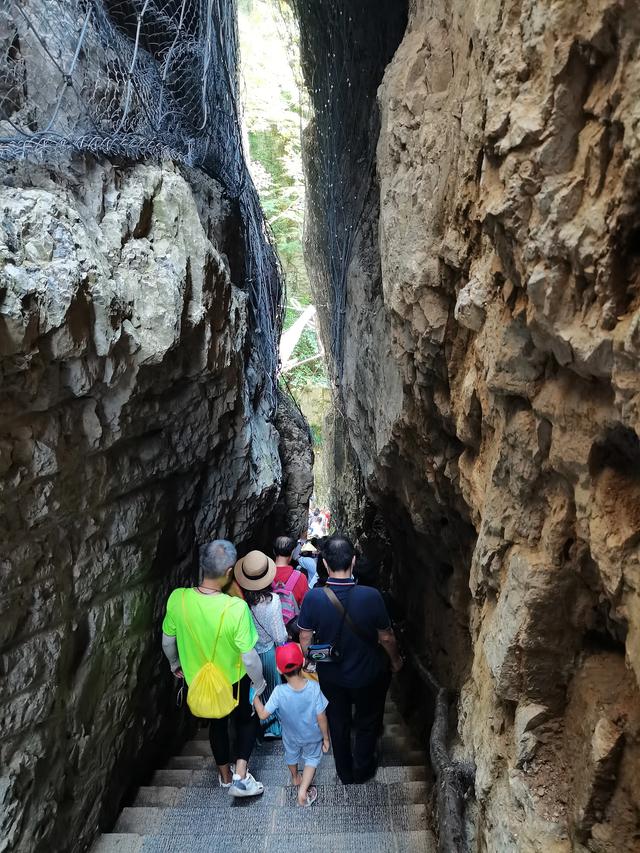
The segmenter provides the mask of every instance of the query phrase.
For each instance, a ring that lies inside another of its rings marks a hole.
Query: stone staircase
[[[291,787],[280,740],[257,744],[250,763],[251,772],[266,786],[262,797],[236,800],[217,785],[217,771],[211,755],[207,729],[199,729],[195,739],[186,743],[181,754],[170,759],[166,768],[155,772],[151,786],[139,788],[133,806],[124,808],[112,833],[100,835],[91,853],[216,853],[230,850],[239,853],[396,853],[435,853],[436,845],[429,826],[426,756],[420,744],[414,741],[392,702],[388,702],[385,712],[385,732],[382,741],[382,761],[374,780],[362,785],[343,786],[336,778],[332,755],[325,756],[316,776],[318,799],[309,809],[296,804],[295,789]]]

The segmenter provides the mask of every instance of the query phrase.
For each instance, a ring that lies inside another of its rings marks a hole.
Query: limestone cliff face
[[[6,167],[0,192],[0,536],[2,688],[0,699],[0,849],[26,852],[80,850],[96,830],[98,817],[112,814],[173,703],[171,680],[159,649],[159,627],[166,592],[177,583],[194,580],[196,542],[217,535],[246,540],[277,497],[281,474],[277,434],[257,378],[247,332],[247,295],[234,285],[232,267],[239,223],[217,184],[199,176],[197,196],[183,175],[170,165],[120,167],[79,160],[54,171],[25,166]]]
[[[271,514],[270,520],[272,532],[270,539],[280,535],[289,535],[297,539],[303,534],[306,538],[309,500],[314,488],[313,465],[314,457],[308,424],[293,398],[279,390],[276,424],[280,439],[279,448],[283,474],[281,491],[279,499]]]
[[[477,763],[475,824],[479,851],[633,851],[638,845],[640,750],[640,552],[640,247],[638,227],[640,176],[640,23],[635,2],[551,0],[477,2],[414,0],[408,29],[380,88],[381,131],[377,156],[380,209],[371,211],[350,274],[342,397],[349,437],[370,495],[389,518],[398,559],[397,584],[418,637],[422,636],[440,677],[460,689],[458,749]],[[381,289],[372,297],[363,290],[362,277],[375,280],[366,227],[378,233]]]

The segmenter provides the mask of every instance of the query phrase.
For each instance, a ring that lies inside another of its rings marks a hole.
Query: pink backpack
[[[294,569],[285,584],[281,581],[275,582],[272,586],[273,591],[279,596],[282,609],[283,620],[286,625],[298,616],[299,612],[299,607],[293,592],[293,590],[302,573]]]

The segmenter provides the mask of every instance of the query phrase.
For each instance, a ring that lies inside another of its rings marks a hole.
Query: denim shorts
[[[288,765],[298,765],[302,763],[306,766],[318,767],[322,757],[322,740],[315,742],[300,744],[287,742],[283,737],[283,742],[285,754],[285,760]]]

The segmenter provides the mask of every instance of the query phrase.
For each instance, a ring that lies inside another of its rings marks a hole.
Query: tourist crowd
[[[251,551],[239,560],[233,543],[220,539],[201,546],[199,554],[200,585],[174,590],[168,599],[161,643],[174,675],[187,681],[189,706],[196,715],[210,719],[209,736],[220,785],[236,798],[261,795],[264,785],[247,768],[257,738],[282,738],[286,762],[301,806],[311,805],[318,796],[313,781],[322,757],[332,746],[337,774],[343,784],[362,783],[376,775],[377,743],[381,733],[385,701],[392,673],[402,666],[387,604],[375,585],[372,568],[365,560],[360,560],[360,579],[354,577],[356,554],[352,543],[342,535],[326,536],[329,521],[324,515],[315,530],[310,523],[310,541],[298,542],[284,535],[274,540],[274,559],[259,551]],[[230,724],[234,730],[232,754]]]

